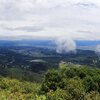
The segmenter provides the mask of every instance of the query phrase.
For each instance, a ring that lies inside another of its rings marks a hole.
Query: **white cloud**
[[[72,53],[72,52],[76,53],[76,45],[74,41],[72,41],[74,40],[70,38],[67,36],[63,36],[65,37],[60,37],[56,40],[56,44],[57,46],[56,51],[59,53],[65,53],[68,52],[66,53],[70,52]],[[66,40],[66,38],[67,38],[67,39]]]
[[[99,58],[100,56],[100,45],[97,45],[95,51],[95,52]]]
[[[19,38],[19,37],[23,39],[24,37],[27,38],[33,38],[37,37],[42,38],[53,38],[61,36],[66,36],[66,35],[72,39],[77,39],[82,40],[80,39],[87,40],[100,40],[100,1],[98,0],[0,0],[0,39],[9,37],[7,38],[14,39]]]

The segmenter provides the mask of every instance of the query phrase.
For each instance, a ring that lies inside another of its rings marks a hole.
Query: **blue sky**
[[[69,40],[100,40],[100,0],[0,0],[0,39],[40,39],[56,39],[62,37],[63,37]]]

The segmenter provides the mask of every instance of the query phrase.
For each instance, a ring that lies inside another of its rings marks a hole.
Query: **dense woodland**
[[[85,66],[76,65],[70,64],[72,65],[64,64],[60,64],[58,69],[52,69],[47,71],[44,77],[43,82],[39,83],[33,82],[20,81],[15,79],[0,77],[0,100],[99,100],[100,98],[100,69],[96,68],[93,68]]]
[[[100,60],[98,55],[96,55],[94,51],[84,50],[77,50],[77,54],[59,54],[53,49],[33,47],[0,47],[0,100],[100,100],[100,68],[99,70],[100,64]]]
[[[55,68],[53,69],[58,69],[59,63],[63,61],[63,62],[76,64],[85,65],[93,67],[99,67],[100,65],[99,57],[96,55],[94,51],[86,50],[77,50],[77,53],[73,54],[67,53],[59,54],[53,49],[41,47],[36,47],[18,46],[1,46],[0,49],[0,75],[4,76],[8,76],[12,78],[16,78],[20,80],[31,81],[41,82],[44,74],[44,73],[49,69]]]

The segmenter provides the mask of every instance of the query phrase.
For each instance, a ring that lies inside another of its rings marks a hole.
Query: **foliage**
[[[72,65],[60,65],[59,69],[56,69],[48,70],[46,74],[45,75],[44,80],[41,85],[41,83],[32,82],[29,82],[22,80],[13,79],[9,78],[0,77],[0,100],[100,100],[100,69],[96,68],[87,67],[85,66],[76,65],[70,64]]]
[[[49,100],[99,100],[100,98],[100,69],[87,67],[85,66],[72,65],[70,66],[68,65],[64,66],[66,65],[63,66],[61,65],[58,70],[50,70],[46,73],[44,81],[42,84],[41,90],[43,94],[44,93],[48,99]]]
[[[35,83],[28,82],[24,81],[22,82],[15,79],[5,78],[1,77],[0,80],[0,100],[45,100],[46,96],[45,98],[45,95],[38,95],[38,93],[40,86],[39,84]]]

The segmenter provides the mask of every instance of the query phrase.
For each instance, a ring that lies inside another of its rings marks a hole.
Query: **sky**
[[[69,38],[73,40],[100,40],[100,0],[0,0],[0,39],[44,39],[56,39],[62,37],[69,39]]]

